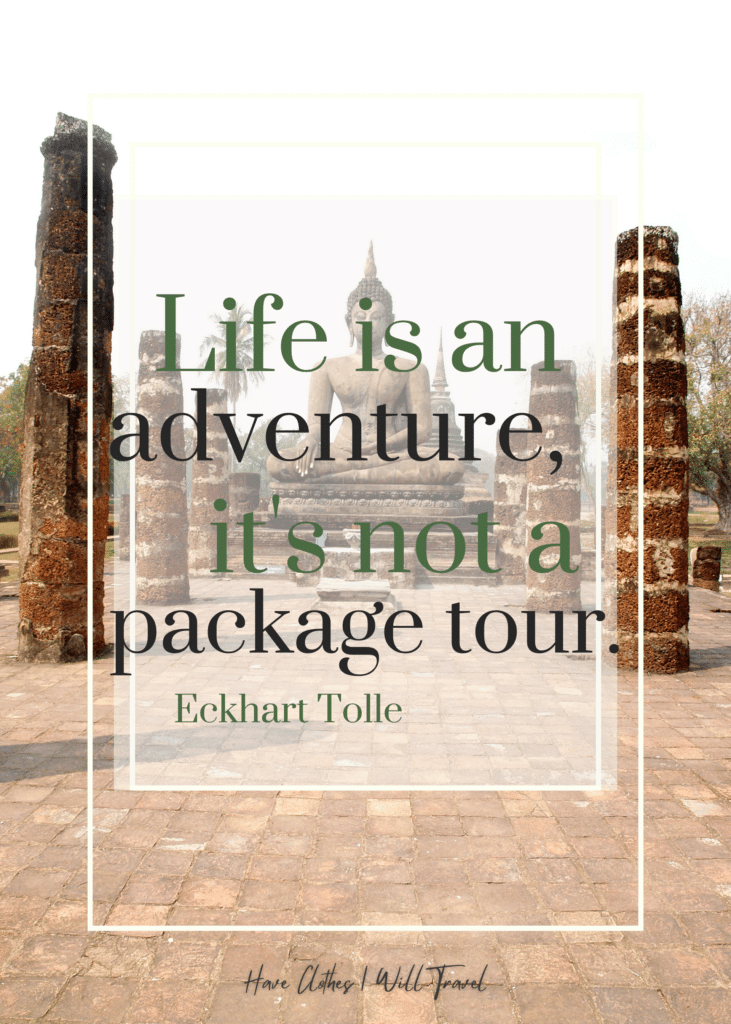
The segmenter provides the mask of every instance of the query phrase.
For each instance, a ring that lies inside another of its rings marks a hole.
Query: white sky
[[[34,248],[43,166],[38,146],[53,130],[56,111],[86,118],[88,93],[603,93],[643,93],[645,117],[644,222],[671,225],[679,234],[683,290],[731,288],[730,223],[728,196],[728,13],[717,4],[651,4],[521,3],[513,8],[482,2],[454,2],[439,9],[419,3],[349,4],[313,1],[234,6],[209,1],[192,23],[182,7],[166,3],[129,3],[115,7],[77,2],[72,19],[67,6],[43,2],[14,10],[5,23],[10,32],[2,73],[5,87],[4,230],[5,342],[0,349],[0,376],[29,357],[35,282]],[[119,197],[129,190],[128,139],[167,137],[221,139],[229,123],[231,139],[250,136],[239,105],[218,101],[214,108],[177,101],[159,105],[98,102],[96,120],[111,132],[121,153],[114,184]],[[628,182],[620,180],[634,142],[631,104],[617,104],[615,120],[603,126],[605,188],[610,180],[618,196],[617,231],[637,224]],[[166,171],[170,192],[211,191],[199,183],[210,167],[210,149],[200,165],[188,154],[173,154]],[[361,101],[343,100],[329,130],[332,141],[374,139]],[[341,194],[362,194],[363,161],[350,149],[339,164],[329,160],[334,180],[354,180]],[[400,305],[408,298],[408,283],[386,273],[392,254],[375,238],[379,274],[394,293],[399,317],[414,316]],[[492,136],[525,138],[526,125],[515,123],[507,105],[491,123]],[[597,104],[586,103],[584,128],[573,119],[568,138],[595,138]],[[343,281],[352,289],[362,273],[362,257],[343,253]],[[163,163],[148,175],[140,157],[138,190],[158,192]],[[576,191],[561,169],[551,168],[547,150],[533,166]],[[222,192],[228,173],[235,180],[240,153],[227,152],[231,169],[217,175]],[[287,153],[277,163],[286,187],[296,154]],[[200,299],[208,314],[230,290],[225,286],[219,295],[208,293]],[[216,255],[215,232],[208,255],[199,235],[197,259]],[[271,114],[271,138],[282,138],[276,112]],[[317,319],[320,310],[285,317],[281,326],[302,315]],[[430,126],[415,124],[409,128],[426,139]],[[338,317],[345,298],[338,280]],[[433,329],[423,348],[433,351]],[[540,117],[531,129],[533,138],[541,130]],[[307,124],[299,137],[307,142]]]

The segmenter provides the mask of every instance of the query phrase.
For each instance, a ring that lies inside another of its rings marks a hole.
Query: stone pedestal
[[[317,589],[317,599],[311,609],[325,611],[337,618],[341,618],[353,611],[361,611],[374,612],[374,602],[380,602],[383,606],[383,612],[387,615],[399,609],[399,605],[391,591],[388,581],[372,580],[345,581],[327,578],[319,582]]]
[[[397,589],[412,589],[420,582],[424,582],[428,573],[418,562],[413,546],[405,547],[404,560],[405,572],[394,572],[394,549],[371,547],[370,562],[373,571],[369,573],[361,573],[357,571],[360,565],[360,552],[358,547],[344,546],[342,547],[325,547],[326,561],[318,572],[295,573],[287,568],[287,576],[303,587],[318,587],[322,580],[345,581],[354,582],[374,580],[382,581]],[[299,553],[301,564],[307,560]],[[317,564],[312,557],[313,566]]]
[[[269,526],[255,528],[255,562],[260,567],[285,567],[286,575],[300,586],[313,587],[322,578],[337,578],[349,580],[365,578],[390,580],[392,587],[406,588],[460,584],[474,586],[498,586],[500,573],[485,573],[478,566],[478,535],[474,529],[462,533],[465,543],[465,555],[461,564],[450,571],[454,558],[454,536],[450,530],[431,529],[428,538],[428,569],[418,561],[415,549],[418,531],[406,530],[404,537],[404,572],[394,572],[394,548],[384,546],[392,540],[391,530],[386,529],[375,533],[371,541],[371,573],[357,573],[360,563],[360,544],[347,548],[339,543],[343,531],[333,531],[326,537],[324,565],[316,571],[292,572],[287,566],[288,558],[295,553],[304,570],[316,569],[318,559],[306,553],[292,551],[286,530]],[[240,546],[228,563],[233,570],[241,569]],[[490,566],[496,566],[494,543],[491,538],[488,542]],[[359,537],[359,529],[352,532]]]
[[[354,522],[366,521],[373,522],[396,521],[406,529],[419,529],[431,522],[446,520],[469,530],[469,513],[463,501],[463,487],[459,485],[430,485],[424,484],[384,485],[371,483],[336,485],[323,483],[303,484],[290,484],[278,482],[273,486],[280,499],[278,521],[280,525],[303,521],[319,522],[329,532],[351,527]]]
[[[110,364],[113,317],[112,270],[112,194],[111,171],[117,158],[109,134],[94,127],[93,160],[94,265],[93,269],[93,452],[87,451],[87,309],[87,123],[59,113],[54,134],[40,147],[45,159],[42,203],[36,242],[37,285],[34,316],[33,347],[26,393],[19,535],[19,659],[25,661],[70,661],[85,658],[89,641],[87,633],[87,479],[92,473],[93,513],[93,652],[100,655],[105,649],[103,622],[104,561],[109,509],[109,450],[112,388]]]

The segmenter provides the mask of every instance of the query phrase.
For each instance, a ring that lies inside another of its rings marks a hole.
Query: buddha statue
[[[349,296],[345,318],[355,350],[346,356],[330,358],[311,375],[308,406],[308,422],[311,428],[319,422],[316,414],[330,414],[334,396],[340,401],[343,413],[353,413],[359,417],[362,431],[362,461],[352,461],[352,421],[344,416],[330,448],[331,460],[318,461],[319,433],[311,433],[299,443],[307,446],[307,452],[294,462],[283,462],[271,455],[266,465],[273,479],[287,483],[315,484],[450,485],[459,483],[463,475],[463,464],[457,461],[440,461],[437,457],[421,463],[412,459],[407,454],[407,422],[405,416],[391,415],[386,417],[387,447],[390,457],[399,456],[396,462],[381,461],[376,450],[376,409],[385,405],[388,414],[416,413],[416,437],[419,454],[429,455],[437,446],[428,444],[433,428],[429,374],[423,364],[405,373],[414,362],[400,356],[396,360],[397,371],[387,368],[384,363],[383,341],[387,329],[394,321],[392,297],[378,278],[371,242],[365,268],[365,275]],[[372,324],[372,371],[362,371],[362,325],[367,320]],[[360,299],[370,299],[370,309],[361,308]]]

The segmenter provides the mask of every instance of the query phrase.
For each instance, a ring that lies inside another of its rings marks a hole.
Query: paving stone
[[[644,956],[654,976],[664,990],[692,985],[697,986],[718,986],[723,984],[709,957],[690,950],[664,950],[647,951]]]
[[[216,908],[233,907],[236,903],[240,887],[240,881],[233,879],[191,877],[182,884],[177,901],[182,906],[214,907]]]
[[[689,988],[669,991],[667,995],[668,1002],[681,1024],[725,1024],[729,1019],[730,994],[728,989],[700,989]]]
[[[210,985],[188,980],[183,986],[177,981],[152,980],[144,983],[136,994],[126,1016],[130,1024],[149,1024],[155,1020],[166,1024],[199,1024],[208,1008]]]
[[[660,992],[651,989],[617,988],[600,988],[595,991],[595,998],[603,1024],[634,1024],[639,1021],[643,1024],[673,1024],[673,1019]]]
[[[126,1018],[134,987],[132,982],[122,979],[84,977],[72,979],[49,1015],[49,1020],[67,1020],[111,1024],[121,1024]]]
[[[565,984],[576,985],[579,980],[575,969],[565,950],[551,946],[537,946],[515,946],[505,951],[505,962],[511,984],[538,983],[536,984]]]
[[[27,939],[22,949],[10,962],[7,969],[9,972],[39,976],[63,974],[76,964],[87,945],[87,936],[39,935]]]
[[[16,977],[0,979],[0,1004],[2,1015],[14,1020],[37,1020],[43,1017],[51,1005],[62,985],[62,980],[40,979],[36,977]]]
[[[552,986],[532,984],[515,986],[515,993],[521,1024],[565,1024],[569,1021],[573,1024],[595,1024],[596,1020],[591,1004],[587,995],[582,989],[575,985]]]

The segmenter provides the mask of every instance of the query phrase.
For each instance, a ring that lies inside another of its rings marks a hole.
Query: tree
[[[688,370],[688,417],[690,480],[692,489],[708,496],[717,507],[719,516],[718,531],[731,534],[731,290],[708,298],[693,292],[685,302],[682,315],[685,327]]]
[[[127,375],[113,375],[113,419],[122,414],[130,411],[129,379]],[[129,492],[129,471],[130,463],[126,461],[117,461],[110,457],[110,482],[112,495],[117,496]],[[112,437],[127,433],[130,428],[125,424],[121,430],[112,430]],[[128,453],[133,449],[128,441],[123,449]]]
[[[0,495],[8,501],[19,489],[23,445],[25,393],[29,368],[29,364],[21,363],[17,370],[6,377],[0,378]]]
[[[240,398],[247,395],[249,382],[260,383],[264,380],[264,372],[252,370],[253,362],[253,331],[250,323],[251,313],[242,306],[237,306],[229,313],[228,322],[236,322],[236,337],[237,367],[241,368],[239,372],[224,370],[220,368],[212,371],[211,376],[216,385],[226,390],[231,411],[235,412]],[[218,332],[205,338],[200,347],[201,354],[206,358],[212,348],[216,351],[216,364],[223,364],[226,345],[226,330],[219,314],[212,314],[210,318],[220,326]]]

